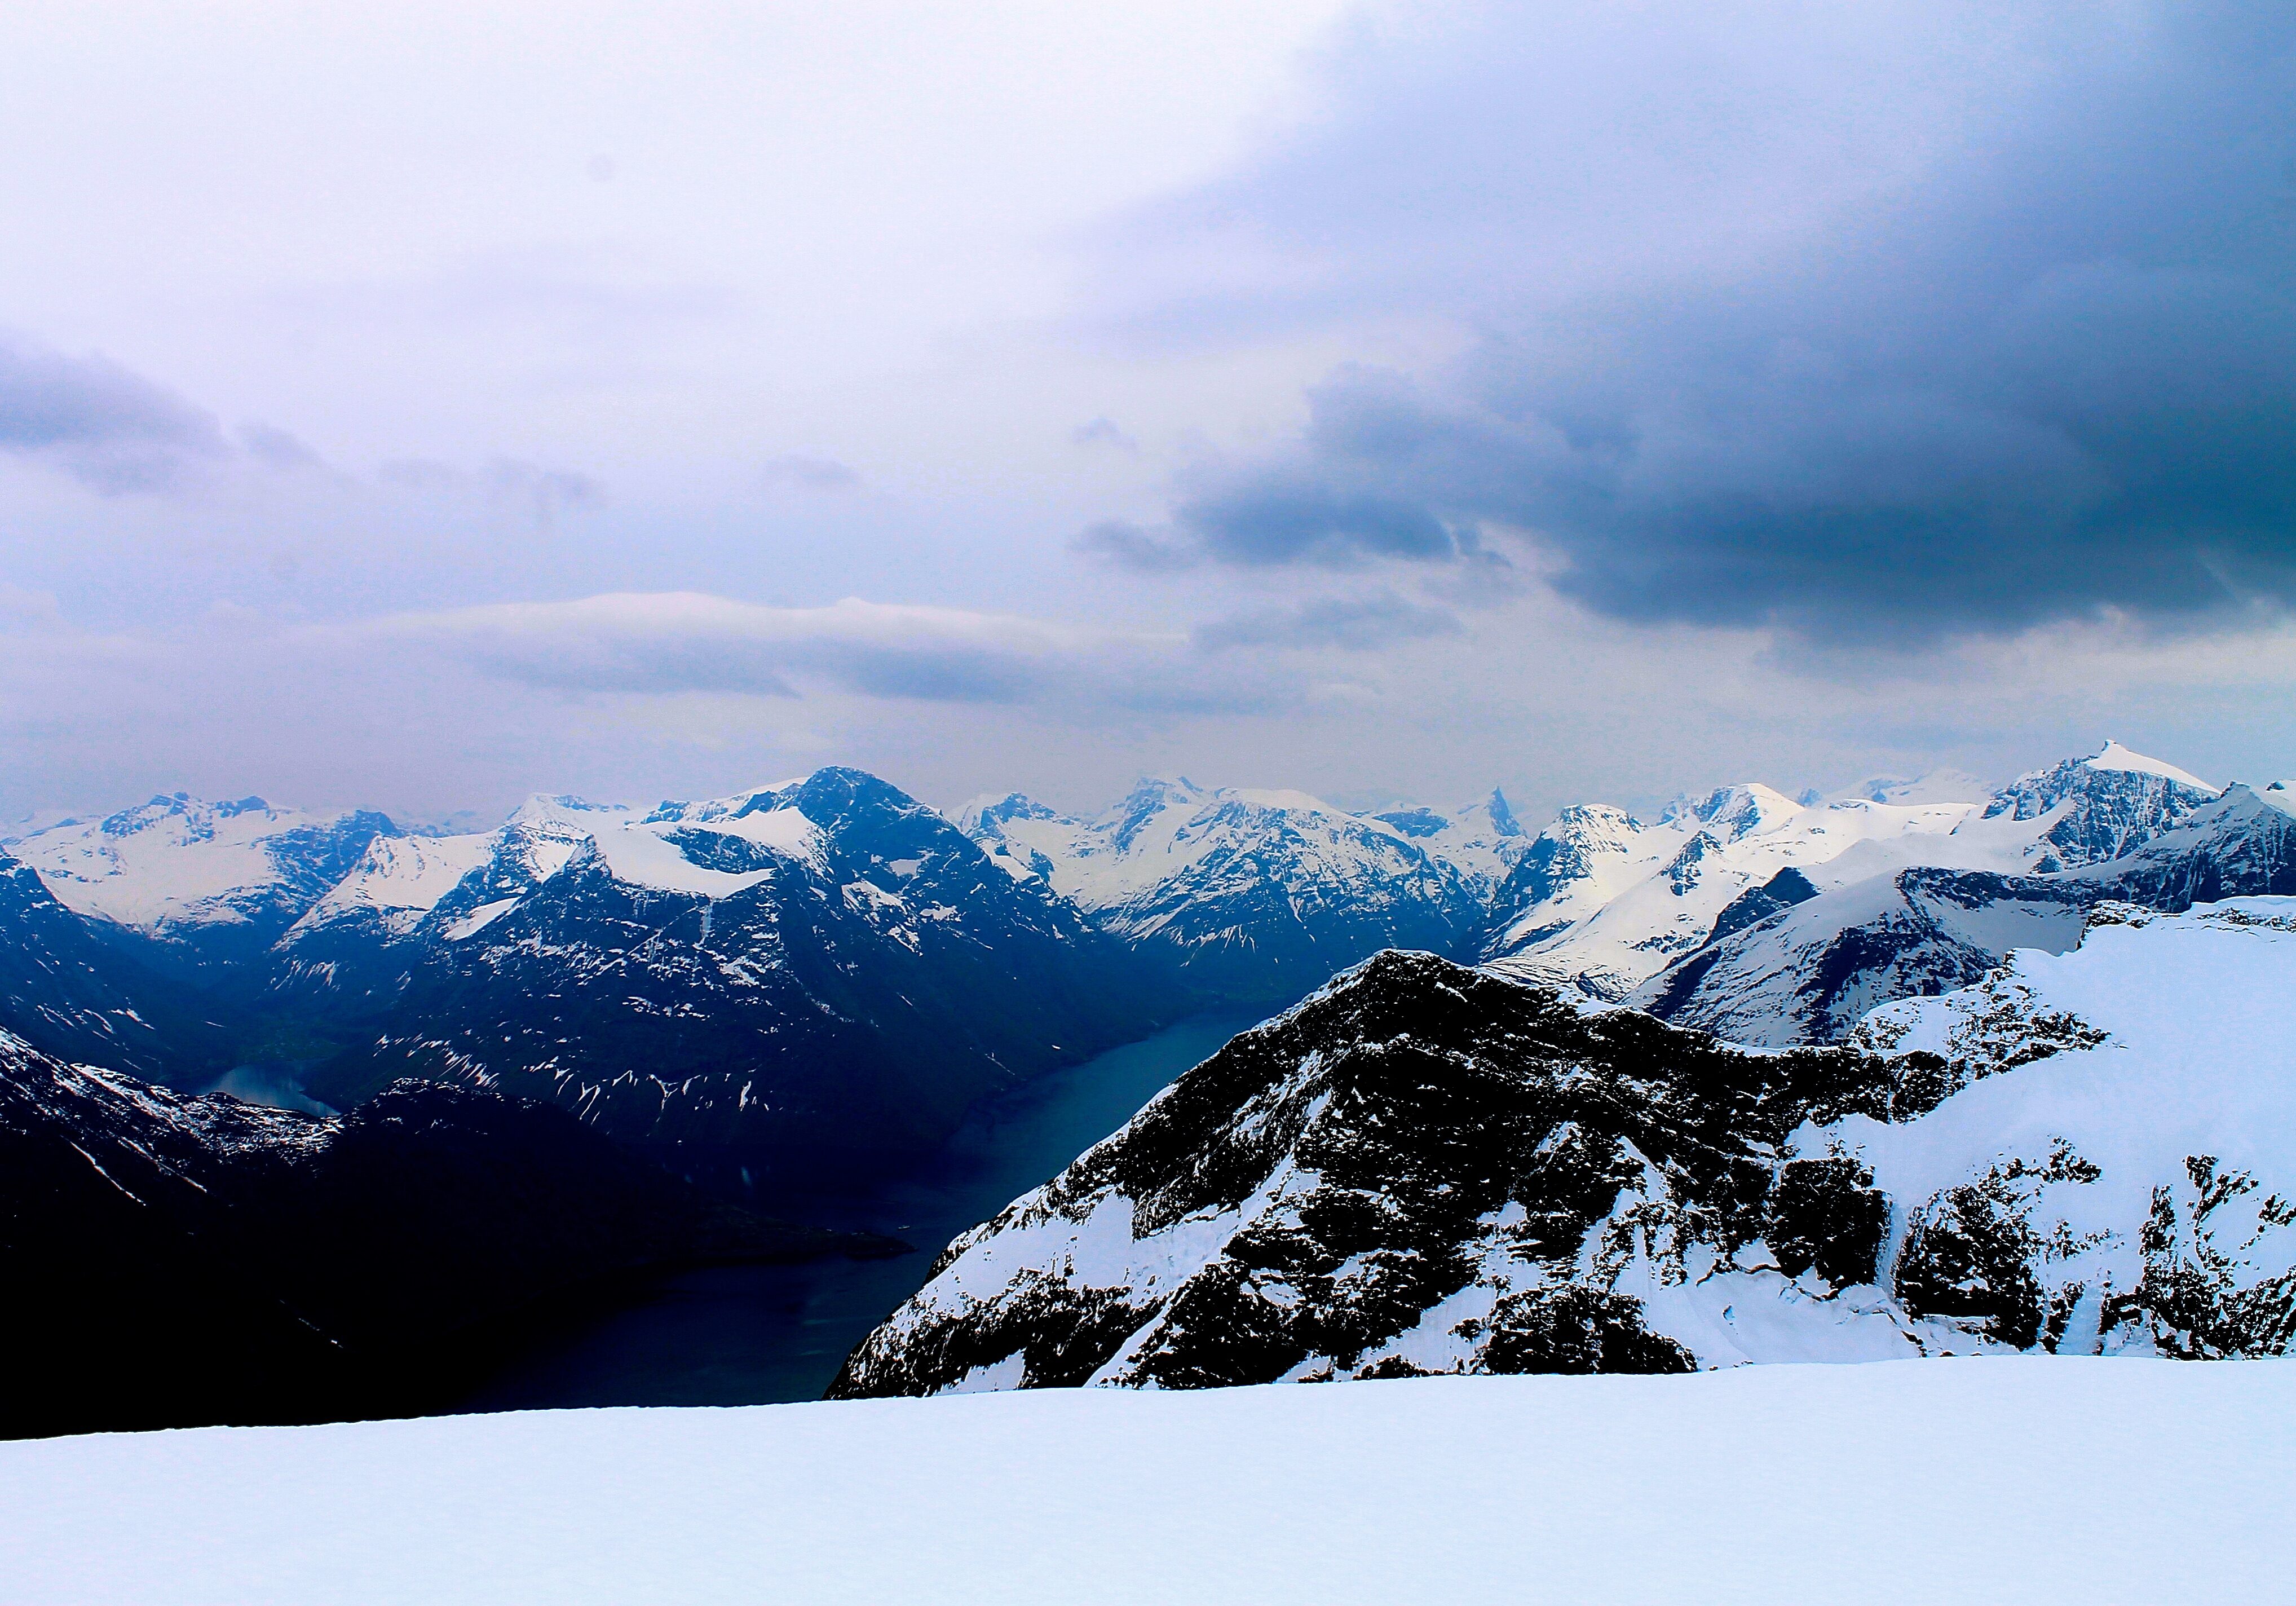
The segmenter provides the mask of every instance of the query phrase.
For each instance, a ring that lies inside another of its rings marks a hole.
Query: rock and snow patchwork
[[[792,784],[698,803],[667,803],[643,817],[539,799],[505,828],[495,850],[413,930],[424,952],[373,1039],[319,1073],[312,1089],[339,1107],[401,1074],[421,1074],[548,1098],[620,1136],[829,1164],[860,1152],[881,1159],[937,1142],[977,1096],[1152,1028],[1176,998],[1037,877],[1016,881],[939,815],[865,773],[830,767]]]
[[[1368,812],[1365,816],[1398,829],[1434,856],[1460,870],[1479,897],[1488,900],[1531,847],[1533,837],[1520,823],[1501,790],[1496,788],[1487,796],[1447,813],[1429,807],[1406,807]]]
[[[2296,1029],[2296,900],[2260,897],[2165,916],[2112,905],[2071,955],[2027,954],[1977,990],[1887,1005],[1849,1047],[1757,1053],[1422,955],[1384,954],[1190,1072],[1061,1176],[950,1245],[926,1286],[853,1353],[837,1389],[846,1395],[927,1393],[958,1385],[1171,1387],[1450,1372],[1670,1371],[1754,1361],[1853,1360],[2037,1348],[2074,1354],[2283,1355],[2296,1331],[2296,1083],[2282,1073]]]
[[[204,1081],[229,1068],[229,1034],[192,989],[154,973],[92,932],[85,920],[59,903],[30,868],[0,852],[0,1031],[12,1032],[37,1050],[74,1060],[99,1061],[163,1081]]]
[[[2296,1567],[2283,1476],[2296,1449],[2296,1366],[2020,1358],[1863,1366],[1784,1366],[1689,1377],[1434,1379],[1332,1389],[1237,1389],[1186,1395],[1080,1391],[708,1410],[547,1412],[0,1444],[0,1602],[739,1602],[1054,1605],[1329,1606],[1329,1602],[1850,1602],[1971,1599],[2009,1603],[2266,1600]]]
[[[1481,914],[1476,879],[1425,844],[1422,821],[1357,816],[1299,792],[1203,789],[1183,779],[1145,781],[1120,804],[1092,822],[1070,818],[1019,795],[968,805],[958,823],[1012,873],[1040,878],[1137,949],[1170,957],[1192,987],[1220,997],[1255,1002],[1290,1000],[1373,951],[1394,945],[1451,950],[1472,934]],[[1483,836],[1472,820],[1456,824],[1461,841]],[[1498,856],[1494,815],[1488,856]]]
[[[352,870],[373,839],[399,834],[387,816],[369,810],[321,815],[274,807],[259,798],[211,804],[176,792],[100,819],[55,824],[8,843],[8,851],[33,868],[61,902],[79,914],[153,940],[153,957],[239,964],[253,961]]]
[[[1893,998],[1939,992],[1976,982],[2016,947],[2062,952],[2079,940],[2086,910],[2104,901],[2130,901],[2169,912],[2234,896],[2296,895],[2296,809],[2286,791],[2258,792],[2236,783],[2116,857],[2054,873],[2017,874],[1924,867],[1819,888],[1791,869],[1726,910],[1708,943],[1644,983],[1628,1001],[1665,1019],[1747,1043],[1777,1045],[1832,1040],[1845,1035],[1868,1009]],[[1974,835],[1998,829],[1997,818],[1972,826]]]

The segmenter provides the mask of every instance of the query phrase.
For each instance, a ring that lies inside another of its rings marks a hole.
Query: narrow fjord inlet
[[[477,1411],[598,1405],[756,1404],[821,1398],[851,1349],[922,1284],[944,1244],[1051,1176],[1117,1127],[1180,1072],[1207,1058],[1257,1017],[1218,1012],[1196,1017],[982,1102],[943,1149],[898,1181],[852,1192],[809,1191],[801,1200],[806,1218],[825,1225],[884,1234],[914,1245],[913,1253],[890,1258],[825,1257],[800,1264],[712,1267],[672,1274],[627,1303],[570,1316],[562,1328],[529,1333],[515,1354],[445,1407]],[[757,1202],[770,1216],[793,1213],[800,1204],[763,1193]]]

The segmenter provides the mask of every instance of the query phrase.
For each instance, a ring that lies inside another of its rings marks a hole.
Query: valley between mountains
[[[1531,829],[1497,792],[1465,807],[1348,812],[1305,795],[1152,780],[1088,818],[1013,793],[942,814],[865,772],[835,767],[731,796],[637,807],[537,796],[490,832],[437,835],[365,810],[326,815],[177,794],[0,842],[0,1101],[10,1275],[36,1314],[11,1342],[53,1357],[58,1386],[11,1402],[12,1430],[369,1413],[412,1397],[405,1359],[562,1301],[680,1267],[922,1251],[863,1327],[834,1389],[851,1396],[1096,1383],[1163,1388],[1464,1372],[1683,1371],[1755,1362],[2035,1351],[2207,1356],[2283,1354],[2296,1339],[2296,796],[2286,783],[2216,784],[2111,743],[1995,786],[1948,774],[1796,799],[1751,783],[1682,799],[1648,818],[1590,802]],[[980,1222],[948,1246],[825,1228],[840,1192],[922,1174],[978,1113],[1177,1022],[1264,1016],[1035,1190],[980,1201]],[[170,1362],[201,1388],[117,1391],[129,1312],[205,1336]]]

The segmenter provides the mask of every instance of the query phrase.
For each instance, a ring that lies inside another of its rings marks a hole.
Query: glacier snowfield
[[[2296,1363],[2001,1358],[1744,1368],[1689,1376],[1450,1378],[1164,1394],[1096,1389],[754,1407],[529,1413],[263,1430],[213,1429],[0,1444],[0,1602],[189,1603],[464,1602],[955,1602],[1332,1606],[1337,1602],[2112,1602],[2283,1599],[2296,1558]]]

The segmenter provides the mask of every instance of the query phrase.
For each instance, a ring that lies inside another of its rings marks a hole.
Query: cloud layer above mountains
[[[2240,4],[1798,7],[1716,5],[1496,7],[1458,27],[1354,33],[1326,61],[1332,102],[1319,126],[1235,176],[1136,217],[1119,240],[1150,263],[1242,262],[1249,271],[1175,286],[1143,273],[1124,316],[1159,340],[1231,340],[1267,322],[1440,315],[1471,332],[1458,355],[1419,375],[1348,364],[1311,389],[1307,425],[1287,445],[1194,472],[1173,500],[1170,529],[1098,545],[1134,567],[1459,563],[1503,530],[1544,553],[1565,594],[1618,618],[1784,627],[1821,641],[2005,630],[2106,608],[2175,623],[2296,600],[2296,32],[2268,9]]]
[[[2211,774],[2285,774],[2296,716],[2296,33],[2270,8],[2205,0],[1415,4],[1411,0],[1175,0],[1158,7],[697,4],[645,15],[589,0],[533,17],[355,0],[293,17],[30,6],[11,33],[16,89],[0,106],[0,813],[102,807],[175,787],[444,813],[545,790],[703,796],[833,758],[871,766],[939,802],[1012,785],[1086,807],[1150,769],[1376,801],[1643,799],[1759,776],[1793,791],[1943,763],[1999,775],[2115,736]]]

